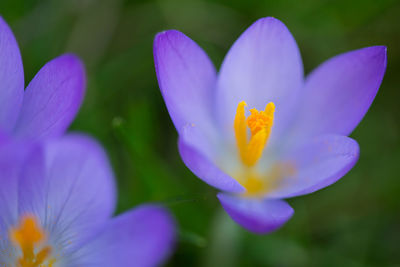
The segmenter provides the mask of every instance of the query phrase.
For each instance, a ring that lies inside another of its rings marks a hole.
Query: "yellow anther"
[[[51,248],[48,246],[44,247],[38,254],[37,252],[36,259],[35,263],[38,265],[42,264],[50,255],[51,253]]]
[[[267,141],[269,135],[267,131],[268,130],[263,129],[259,131],[253,136],[252,136],[247,146],[246,156],[244,161],[245,165],[250,167],[255,165],[261,157]]]
[[[250,109],[251,114],[246,121],[245,112],[245,108],[246,104],[243,100],[238,106],[234,122],[234,128],[238,150],[240,159],[245,166],[250,167],[255,165],[261,157],[270,135],[273,124],[274,116],[275,106],[272,102],[268,103],[264,111],[259,111],[256,109]],[[247,126],[250,130],[251,136],[249,141],[247,135]]]
[[[234,128],[239,156],[243,162],[245,161],[247,148],[247,131],[246,122],[245,111],[245,107],[247,104],[243,101],[238,104],[236,115],[234,122]]]
[[[32,215],[26,215],[21,217],[18,227],[11,228],[9,235],[10,235],[10,239],[14,244],[15,246],[20,248],[22,253],[21,257],[17,259],[16,266],[21,267],[44,267],[43,263],[50,257],[51,253],[51,247],[46,246],[40,250],[36,253],[38,247],[39,249],[46,239],[46,233],[40,226],[37,222],[36,218]],[[50,263],[46,266],[51,266],[54,260],[50,260]]]

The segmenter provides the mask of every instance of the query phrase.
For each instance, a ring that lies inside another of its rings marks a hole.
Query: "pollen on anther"
[[[34,216],[28,215],[25,216],[21,218],[19,226],[15,228],[11,229],[10,234],[11,239],[15,244],[21,246],[19,247],[24,247],[28,245],[33,245],[42,241],[45,237],[45,235],[43,231],[38,225],[36,220]]]
[[[268,103],[264,111],[259,111],[256,109],[252,109],[250,110],[251,114],[247,119],[247,125],[251,131],[251,135],[253,136],[263,129],[267,129],[272,127],[274,115],[275,105],[271,102],[269,103]]]

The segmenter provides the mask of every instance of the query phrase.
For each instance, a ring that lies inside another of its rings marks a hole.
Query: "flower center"
[[[238,179],[241,184],[246,188],[246,192],[242,195],[249,197],[262,197],[268,192],[274,189],[280,185],[282,177],[291,177],[296,174],[296,169],[294,164],[290,162],[281,162],[275,164],[271,167],[267,173],[261,175],[254,171],[250,169],[247,170],[240,175],[238,175]]]
[[[35,216],[31,215],[25,215],[20,218],[18,226],[11,228],[9,233],[10,239],[13,243],[15,247],[18,247],[21,251],[21,255],[16,262],[16,266],[21,267],[52,267],[55,261],[54,259],[48,259],[51,255],[51,247],[44,245],[46,238],[46,234],[44,230],[38,224]]]
[[[246,195],[257,195],[262,192],[265,192],[267,187],[265,180],[260,175],[256,174],[253,168],[257,163],[261,157],[270,135],[274,119],[275,106],[273,102],[268,103],[264,111],[259,111],[256,109],[250,109],[251,115],[246,118],[245,113],[246,102],[242,101],[238,105],[234,123],[234,129],[239,158],[242,163],[245,167],[245,171],[244,174],[240,175],[239,181],[246,189]],[[250,131],[250,138],[248,135],[248,128]]]

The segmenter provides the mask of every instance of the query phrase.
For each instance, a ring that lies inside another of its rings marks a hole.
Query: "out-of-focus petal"
[[[21,147],[18,145],[11,143],[4,143],[0,148],[0,218],[0,236],[5,233],[2,231],[4,230],[15,222],[18,214],[18,201],[17,203],[18,197],[17,193],[18,179],[19,175],[22,161],[23,157],[23,153],[20,153]]]
[[[181,157],[186,166],[198,177],[208,184],[214,187],[223,191],[232,192],[240,192],[245,189],[233,178],[224,172],[219,168],[206,156],[196,148],[193,143],[191,144],[188,143],[181,137],[178,142],[178,146]]]
[[[11,249],[8,238],[9,230],[10,227],[14,226],[18,219],[18,183],[21,171],[24,165],[24,162],[33,148],[33,143],[6,141],[0,145],[0,263],[5,264],[8,266],[12,264],[6,260],[14,253]]]
[[[113,212],[116,200],[115,191],[114,177],[106,155],[100,145],[88,137],[76,134],[67,136],[47,142],[44,148],[44,160],[41,160],[40,151],[32,155],[25,165],[19,187],[19,214],[29,213],[37,215],[48,232],[51,244],[57,248],[63,247],[66,254],[75,249],[93,235],[109,219]]]
[[[293,175],[283,178],[277,188],[269,193],[267,197],[278,198],[287,198],[311,193],[334,183],[342,177],[354,166],[358,159],[359,153],[359,147],[356,141],[346,136],[330,135],[314,138],[308,143],[302,146],[283,158],[281,162],[288,165],[292,169]]]
[[[15,129],[15,134],[20,137],[39,139],[40,138],[46,138],[62,135],[76,115],[82,102],[86,84],[86,80],[84,68],[80,60],[75,56],[70,54],[66,54],[55,59],[47,63],[37,74],[27,87],[24,97],[22,108]]]
[[[175,234],[175,228],[174,221],[165,209],[155,205],[144,205],[117,217],[111,220],[101,232],[96,237],[93,241],[89,243],[75,255],[76,266],[97,266],[101,267],[118,266],[130,266],[145,267],[160,266],[163,262],[170,254],[174,246]]]
[[[0,146],[5,143],[9,141],[11,140],[9,139],[13,138],[8,135],[9,134],[4,133],[1,129],[0,132]]]
[[[23,99],[24,89],[24,75],[22,61],[18,45],[11,30],[0,15],[0,128],[8,133],[12,131],[19,113]]]
[[[249,231],[259,234],[265,234],[277,230],[291,218],[294,212],[291,206],[282,200],[273,200],[254,198],[247,198],[239,196],[230,195],[225,193],[219,193],[217,196],[225,210],[234,221]]]
[[[216,81],[216,72],[212,63],[204,51],[192,40],[179,31],[171,30],[157,34],[154,43],[154,56],[156,72],[160,88],[170,115],[179,134],[185,125],[190,125],[194,124],[199,127],[207,134],[212,131],[214,118],[212,114],[212,108],[215,91]]]
[[[274,18],[269,17],[260,19],[248,28],[233,45],[223,62],[218,80],[216,105],[216,109],[220,124],[226,134],[232,137],[233,133],[232,129],[237,106],[242,101],[246,101],[249,108],[256,108],[263,111],[268,102],[273,101],[276,107],[275,120],[271,140],[275,139],[291,121],[293,109],[300,90],[303,85],[303,69],[301,57],[296,43],[292,35],[282,22]]]
[[[323,134],[330,134],[349,135],[359,123],[369,108],[377,93],[383,78],[386,67],[386,47],[382,46],[376,46],[374,47],[369,47],[345,53],[328,60],[311,73],[307,79],[301,102],[301,106],[299,114],[296,120],[297,126],[293,131],[298,135],[304,137],[317,136]]]

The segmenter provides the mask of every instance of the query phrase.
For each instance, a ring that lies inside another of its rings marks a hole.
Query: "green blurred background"
[[[159,201],[171,209],[179,225],[177,249],[167,265],[172,266],[400,266],[400,89],[400,1],[392,0],[341,0],[337,1],[323,0],[248,1],[234,0],[162,0],[158,1],[136,0],[0,0],[0,12],[12,28],[20,45],[25,68],[26,81],[30,81],[36,72],[49,60],[67,51],[78,53],[87,66],[88,84],[86,99],[72,129],[89,133],[99,139],[108,151],[118,180],[119,190],[118,214],[142,202]],[[297,213],[281,230],[265,236],[252,235],[233,223],[221,209],[216,197],[216,191],[195,177],[180,160],[176,145],[177,136],[161,97],[154,72],[152,46],[154,35],[160,31],[173,28],[181,30],[200,44],[211,57],[216,66],[220,65],[231,44],[254,20],[266,16],[274,16],[283,21],[295,37],[302,53],[306,73],[328,58],[346,51],[372,45],[388,45],[388,66],[385,78],[377,97],[366,117],[352,135],[361,145],[361,157],[354,169],[335,185],[310,195],[288,200]]]

